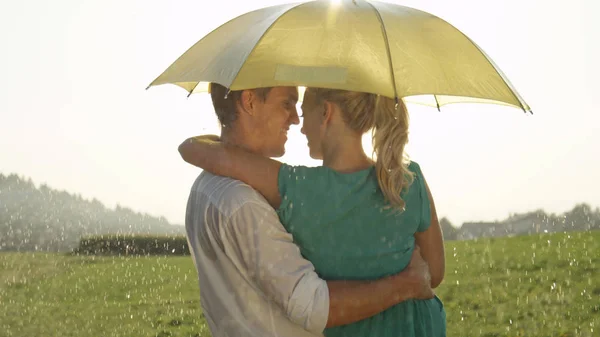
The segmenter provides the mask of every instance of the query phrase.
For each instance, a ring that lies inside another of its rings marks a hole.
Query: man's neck
[[[220,138],[222,143],[237,147],[242,148],[250,152],[261,155],[263,154],[257,150],[257,146],[252,142],[248,136],[248,133],[243,130],[239,128],[231,127],[222,129]]]

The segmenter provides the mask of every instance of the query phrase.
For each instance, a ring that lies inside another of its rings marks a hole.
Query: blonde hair
[[[405,203],[401,196],[401,192],[412,184],[414,177],[413,173],[408,170],[409,161],[404,152],[405,147],[408,142],[409,117],[407,109],[402,99],[397,102],[389,98],[373,94],[332,89],[308,88],[314,95],[316,104],[321,104],[327,101],[337,105],[342,112],[345,123],[353,130],[362,134],[373,129],[372,141],[373,145],[373,151],[376,156],[376,170],[379,186],[383,193],[385,200],[395,207],[401,210],[405,210]]]

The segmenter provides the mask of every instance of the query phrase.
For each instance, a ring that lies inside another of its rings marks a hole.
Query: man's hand
[[[409,265],[401,272],[396,276],[400,279],[402,279],[402,285],[408,283],[410,289],[397,289],[404,293],[408,290],[409,295],[408,297],[412,299],[430,299],[434,297],[434,293],[431,287],[431,278],[428,265],[422,257],[420,253],[420,248],[416,245],[411,257]]]
[[[434,297],[434,293],[431,287],[431,279],[428,266],[420,254],[419,247],[415,246],[409,265],[400,273],[373,281],[327,281],[330,299],[330,307],[327,327],[333,327],[353,323],[372,316],[406,300],[415,299],[430,299]]]

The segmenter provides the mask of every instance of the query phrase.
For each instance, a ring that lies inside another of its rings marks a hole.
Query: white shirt
[[[249,186],[239,181],[203,172],[194,183],[189,197],[186,214],[186,230],[190,251],[198,273],[202,308],[213,337],[261,336],[321,336],[326,325],[329,308],[329,295],[326,282],[318,277],[312,264],[301,256],[299,249],[293,242],[292,237],[281,224],[275,211],[260,194]]]

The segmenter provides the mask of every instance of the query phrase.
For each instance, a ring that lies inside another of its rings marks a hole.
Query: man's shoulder
[[[222,213],[231,214],[238,210],[241,207],[248,204],[256,204],[270,207],[264,197],[250,186],[238,180],[212,174],[205,171],[199,175],[194,184],[192,189],[192,193],[200,193],[204,194],[212,205],[217,207]]]

